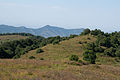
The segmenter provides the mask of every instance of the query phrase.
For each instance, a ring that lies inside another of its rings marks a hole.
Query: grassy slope
[[[0,42],[2,42],[14,40],[25,39],[29,37],[25,36],[15,35],[3,35],[5,36],[0,36]]]
[[[40,54],[36,54],[36,50],[30,51],[29,53],[22,56],[21,59],[13,60],[0,60],[0,80],[120,80],[120,66],[117,64],[120,64],[119,62],[112,63],[113,59],[112,58],[102,57],[101,56],[102,60],[99,60],[100,58],[98,59],[99,63],[95,65],[85,65],[81,66],[69,65],[64,62],[68,62],[68,59],[71,54],[76,54],[82,59],[83,46],[84,46],[86,41],[89,42],[94,42],[96,39],[94,37],[90,36],[80,36],[82,37],[77,37],[73,39],[67,40],[62,42],[58,45],[53,45],[51,44],[46,46],[42,48],[44,51],[44,52]],[[29,60],[28,57],[30,56],[34,56],[37,58],[34,60]],[[84,43],[84,44],[79,44],[78,42],[80,41]],[[111,61],[109,63],[109,64],[103,60]],[[40,58],[44,58],[44,61],[40,60]],[[90,39],[92,40],[88,40],[88,37],[92,38]],[[98,64],[100,64],[102,65],[98,65]],[[110,65],[111,64],[113,65]]]

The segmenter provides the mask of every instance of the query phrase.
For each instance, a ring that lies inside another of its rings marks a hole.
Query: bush
[[[116,56],[115,53],[116,50],[115,49],[111,47],[111,48],[106,49],[104,52],[104,54],[111,57],[115,57]]]
[[[60,41],[58,40],[56,40],[52,42],[53,45],[58,44],[59,44]]]
[[[88,37],[87,39],[90,40],[92,39]]]
[[[80,42],[79,40],[79,44],[82,44],[81,40]]]
[[[44,60],[44,58],[40,58],[40,60]]]
[[[92,64],[95,64],[96,57],[96,53],[95,55],[94,51],[90,50],[86,50],[83,54],[84,57],[82,58],[86,61],[87,61]]]
[[[17,59],[20,58],[20,55],[17,55],[13,57],[13,59]]]
[[[120,50],[119,50],[115,52],[116,57],[120,57]]]
[[[39,49],[36,51],[36,53],[40,53],[45,52],[41,49]]]
[[[85,29],[84,32],[81,33],[84,35],[86,35],[90,33],[91,32],[90,29]]]
[[[79,59],[80,58],[76,55],[71,55],[69,59],[71,61],[78,61]]]
[[[30,56],[29,59],[35,59],[35,57],[34,56]]]
[[[83,63],[83,61],[82,60],[78,60],[79,63]]]
[[[104,49],[100,47],[95,47],[94,50],[96,52],[100,52],[100,53],[104,52]]]
[[[69,39],[70,38],[74,38],[78,36],[79,35],[70,35]]]

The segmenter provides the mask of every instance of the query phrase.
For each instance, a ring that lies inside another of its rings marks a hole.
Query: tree
[[[95,47],[94,50],[96,52],[100,52],[100,53],[104,52],[104,49],[100,47]]]
[[[95,35],[96,36],[100,34],[103,35],[105,33],[101,31],[102,30],[96,29],[91,31],[91,35]]]
[[[70,61],[78,61],[79,59],[80,58],[76,55],[71,55],[69,58]]]
[[[108,56],[115,57],[115,52],[116,52],[115,48],[112,47],[107,49],[104,51],[104,54]]]
[[[89,50],[93,50],[93,52],[95,47],[96,47],[95,43],[88,43],[85,48],[85,49]]]
[[[52,45],[59,44],[60,41],[59,40],[55,40],[52,42],[54,44]]]
[[[106,37],[102,39],[99,41],[100,46],[104,46],[110,48],[108,47],[112,47],[111,46],[110,38],[109,37]]]
[[[86,62],[87,61],[92,64],[95,64],[96,56],[96,55],[93,50],[86,50],[83,54],[83,58]]]
[[[45,52],[41,49],[39,49],[36,51],[36,53],[40,53]]]
[[[115,53],[116,57],[120,57],[120,50],[117,50]]]
[[[70,38],[74,38],[78,36],[79,35],[70,35],[69,39]]]
[[[30,56],[29,59],[35,59],[35,57],[34,56]]]
[[[0,58],[7,58],[7,56],[10,56],[2,49],[4,48],[0,47]]]
[[[80,34],[86,35],[90,33],[91,32],[90,29],[85,29],[84,32],[83,32]]]

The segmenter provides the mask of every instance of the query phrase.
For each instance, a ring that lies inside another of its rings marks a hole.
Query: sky
[[[61,27],[69,29],[74,28],[81,28],[100,29],[104,31],[119,31],[120,29],[120,0],[0,0],[0,24],[3,24],[15,26],[25,26],[29,28],[38,28],[42,27],[46,25],[49,25]]]

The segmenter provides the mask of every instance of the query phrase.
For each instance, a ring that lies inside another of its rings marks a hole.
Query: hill
[[[61,36],[61,37],[66,36],[70,36],[68,35],[74,34],[78,35],[82,32],[83,32],[84,29],[83,28],[79,29],[66,29],[53,26],[47,25],[41,28],[35,29],[29,28],[23,27],[25,26],[19,27],[17,27],[5,25],[0,25],[0,33],[21,33],[22,32],[27,33],[31,33],[32,34],[41,36],[46,37]]]
[[[29,37],[27,36],[15,35],[0,35],[0,44],[4,42],[6,42],[16,40],[25,39]]]
[[[3,80],[119,80],[120,78],[120,62],[114,61],[115,58],[109,57],[108,56],[104,57],[100,57],[102,61],[97,61],[97,63],[95,64],[84,64],[76,65],[76,63],[73,63],[69,61],[69,57],[71,54],[75,54],[79,56],[79,57],[81,61],[83,57],[82,54],[87,43],[95,42],[96,41],[96,37],[90,35],[86,35],[84,36],[79,36],[72,39],[63,41],[58,44],[54,45],[53,44],[49,44],[43,47],[42,48],[43,52],[38,54],[36,54],[37,49],[30,51],[26,54],[25,54],[19,59],[4,59],[0,60],[0,79]],[[29,59],[30,56],[34,56],[36,58],[34,59]],[[81,43],[81,44],[79,43],[80,41]]]

